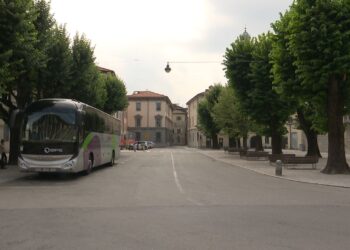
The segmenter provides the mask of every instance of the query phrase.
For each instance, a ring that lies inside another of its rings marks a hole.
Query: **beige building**
[[[119,111],[113,114],[114,117],[119,119],[121,122],[121,137],[119,138],[123,139],[122,138],[126,139],[127,135],[127,128],[128,130],[127,123],[127,112],[125,111]]]
[[[197,110],[199,102],[204,98],[205,92],[201,92],[189,100],[186,104],[188,108],[188,112],[187,135],[187,143],[189,147],[201,148],[210,147],[211,142],[209,138],[208,142],[206,137],[203,133],[199,131],[197,127],[198,123],[198,115]]]
[[[189,147],[203,148],[207,147],[211,147],[211,142],[210,138],[206,138],[204,134],[198,130],[197,126],[198,118],[197,110],[199,102],[204,98],[206,92],[201,92],[192,98],[186,103],[188,107],[187,142]],[[285,124],[288,132],[284,137],[284,144],[286,149],[291,149],[306,150],[307,146],[306,138],[304,134],[301,130],[297,129],[295,120],[290,121],[292,122]],[[218,143],[220,147],[235,147],[239,146],[234,142],[236,141],[230,139],[228,135],[221,131],[218,135]],[[248,148],[255,147],[254,142],[256,135],[255,133],[248,133],[247,144]],[[271,148],[271,138],[263,136],[262,138],[263,148]],[[320,150],[325,150],[323,137],[319,137]],[[241,137],[240,141],[240,145],[243,146],[243,140]],[[349,141],[349,146],[350,144],[350,138]]]
[[[134,91],[132,95],[128,95],[128,99],[129,105],[127,109],[127,115],[128,131],[135,133],[136,140],[141,141],[154,141],[157,146],[166,146],[173,145],[173,139],[174,135],[173,128],[173,106],[170,100],[167,96],[149,91]]]
[[[174,145],[187,145],[187,109],[174,104],[173,107],[173,119],[174,137]]]

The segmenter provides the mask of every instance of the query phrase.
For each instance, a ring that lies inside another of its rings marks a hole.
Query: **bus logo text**
[[[50,148],[46,147],[45,149],[44,147],[44,152],[48,154],[49,153],[59,152],[62,153],[63,151],[63,149],[57,148]]]

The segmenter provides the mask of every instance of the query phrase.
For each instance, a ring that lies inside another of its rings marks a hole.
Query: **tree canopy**
[[[309,93],[309,101],[313,106],[316,111],[316,119],[319,121],[324,121],[324,126],[328,132],[328,157],[327,164],[323,172],[328,173],[341,173],[350,172],[345,156],[343,116],[349,111],[349,107],[350,97],[349,93],[350,87],[349,77],[350,69],[350,2],[343,0],[332,1],[320,0],[309,1],[307,0],[299,0],[294,2],[291,8],[291,20],[288,27],[290,31],[288,47],[295,58],[296,73],[303,87],[303,93]]]
[[[273,79],[271,75],[272,66],[270,62],[270,55],[272,48],[272,35],[270,33],[260,35],[257,39],[253,39],[249,36],[245,35],[241,35],[230,47],[226,49],[224,64],[226,66],[225,71],[227,79],[228,78],[230,86],[233,87],[243,111],[245,115],[250,117],[262,130],[257,133],[262,132],[264,135],[272,137],[272,147],[273,153],[281,153],[282,148],[281,137],[285,130],[284,125],[289,115],[289,108],[287,104],[276,92],[273,86]]]
[[[124,83],[118,76],[114,76],[110,74],[108,74],[105,78],[104,83],[105,81],[105,85],[104,87],[106,91],[107,95],[106,100],[104,104],[103,110],[106,112],[111,113],[117,111],[121,111],[125,109],[128,105],[127,92]]]
[[[15,0],[11,1],[0,1],[0,117],[8,126],[15,109],[23,109],[32,102],[41,98],[69,98],[78,100],[109,112],[125,108],[126,94],[124,83],[115,79],[111,83],[111,79],[104,77],[97,67],[95,62],[94,49],[90,41],[83,35],[76,34],[72,42],[64,26],[57,24],[50,10],[50,2],[43,0]],[[10,161],[15,162],[18,150],[19,126],[11,128],[11,137]],[[117,100],[116,94],[119,98],[117,104],[113,102]]]
[[[304,87],[296,74],[296,66],[294,65],[295,57],[290,51],[289,46],[290,31],[289,27],[291,20],[291,12],[287,11],[284,15],[281,14],[279,20],[272,24],[274,32],[273,41],[273,47],[270,56],[273,67],[272,67],[274,86],[277,92],[290,107],[290,115],[297,114],[299,127],[303,130],[306,136],[308,145],[307,154],[309,156],[321,156],[318,146],[317,137],[318,133],[324,132],[324,126],[320,125],[323,124],[322,119],[318,118],[312,103],[309,101],[310,97],[310,91],[304,91]]]
[[[198,124],[199,128],[206,136],[211,138],[213,143],[213,148],[217,148],[218,146],[217,134],[219,133],[221,129],[215,121],[213,112],[214,108],[218,101],[218,99],[223,88],[221,84],[216,84],[214,85],[209,87],[205,94],[205,98],[199,103],[197,113],[198,111]]]
[[[242,113],[239,103],[235,94],[233,88],[229,87],[230,86],[226,86],[222,90],[218,98],[218,102],[215,105],[213,109],[213,115],[215,123],[227,134],[232,138],[247,137],[248,132],[251,131],[250,121],[249,118]]]

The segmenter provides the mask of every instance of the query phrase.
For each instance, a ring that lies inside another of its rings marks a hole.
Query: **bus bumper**
[[[26,160],[19,157],[18,160],[18,165],[21,172],[56,172],[67,173],[78,172],[77,170],[76,172],[77,159],[69,160],[63,163],[61,162],[50,162],[50,164],[44,165],[40,164],[40,162],[26,161]]]

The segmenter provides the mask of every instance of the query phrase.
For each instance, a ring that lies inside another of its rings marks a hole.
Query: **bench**
[[[242,151],[239,151],[240,158],[245,157],[245,155],[246,155],[248,151],[244,149],[240,150]]]
[[[271,166],[271,163],[275,163],[277,160],[281,160],[281,162],[283,158],[291,157],[295,157],[297,155],[293,154],[270,154],[269,153],[268,158]]]
[[[247,151],[245,149],[233,147],[230,147],[225,150],[229,153],[240,153],[242,151]]]
[[[288,169],[288,165],[306,164],[310,164],[312,165],[312,169],[316,169],[316,164],[318,163],[318,159],[320,159],[316,156],[308,156],[300,157],[296,156],[294,157],[286,157],[281,159],[283,165],[287,167]]]
[[[246,154],[244,156],[246,160],[267,160],[268,154],[270,153],[263,151],[246,151]]]

